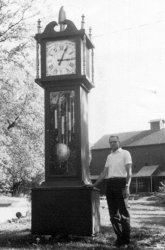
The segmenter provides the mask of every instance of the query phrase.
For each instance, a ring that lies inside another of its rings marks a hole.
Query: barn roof
[[[152,176],[157,169],[158,169],[159,165],[154,165],[152,166],[145,166],[140,169],[138,173],[134,174],[134,177],[148,177]]]
[[[163,128],[161,129],[156,131],[152,130],[136,131],[132,132],[116,133],[114,134],[117,135],[119,137],[121,144],[122,147],[128,147],[139,146],[148,145],[161,144],[165,144],[165,128]],[[109,136],[113,134],[107,134],[109,135],[105,135],[102,137],[93,145],[91,149],[93,150],[98,149],[104,149],[109,148]]]
[[[163,171],[159,173],[158,172],[157,176],[165,176],[165,171]]]

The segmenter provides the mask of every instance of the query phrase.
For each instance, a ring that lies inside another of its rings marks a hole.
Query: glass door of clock
[[[49,115],[50,119],[49,128],[49,174],[57,176],[77,176],[76,160],[77,156],[76,155],[76,150],[75,119],[75,90],[66,90],[64,91],[56,91],[50,92],[49,101]]]

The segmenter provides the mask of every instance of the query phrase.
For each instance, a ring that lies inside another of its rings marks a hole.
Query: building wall
[[[156,174],[162,171],[165,171],[165,144],[159,144],[155,145],[138,146],[132,147],[125,147],[125,150],[126,149],[131,153],[133,162],[133,173],[137,173],[143,166],[148,165],[159,165],[159,169],[160,170],[156,171]],[[110,152],[110,149],[101,149],[99,150],[92,150],[92,157],[90,169],[91,169],[91,175],[99,175],[102,171],[104,167],[106,160],[107,157]],[[138,192],[150,192],[151,190],[150,178],[138,178]],[[153,184],[152,191],[158,191],[160,184],[161,180],[165,182],[165,178],[163,177],[155,177],[157,178],[153,178]],[[132,177],[131,189],[131,193],[136,193],[136,179]],[[105,181],[103,181],[99,186],[101,193],[101,194],[105,194]]]
[[[159,144],[155,145],[138,146],[130,147],[125,147],[125,149],[126,149],[131,153],[133,162],[133,173],[137,173],[143,166],[148,165],[159,165],[161,171],[165,170],[165,144]],[[110,153],[110,149],[98,149],[96,150],[92,150],[92,156],[90,168],[91,170],[91,175],[99,175],[103,169],[108,155]]]
[[[102,149],[98,150],[92,150],[91,154],[92,158],[91,160],[90,169],[91,175],[99,175],[102,171],[104,167],[106,160],[107,157],[110,152],[110,149]]]
[[[159,169],[162,171],[165,170],[165,144],[159,144],[155,145],[138,146],[134,147],[127,147],[127,150],[131,153],[133,161],[133,173],[137,173],[143,166],[148,165],[159,165]]]
[[[141,192],[153,192],[158,191],[160,186],[161,186],[161,183],[165,183],[165,178],[164,176],[158,177],[160,176],[152,176],[152,180],[151,182],[151,177],[145,177],[141,178],[139,177],[137,178],[133,177],[131,182],[130,193],[134,193],[133,194]],[[101,190],[103,189],[101,186]]]

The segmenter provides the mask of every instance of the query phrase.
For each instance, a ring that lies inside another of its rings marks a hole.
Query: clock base
[[[84,181],[76,179],[72,178],[74,179],[69,178],[71,179],[64,179],[64,178],[62,179],[58,178],[60,179],[55,178],[57,179],[50,178],[50,179],[46,181],[41,184],[41,187],[46,188],[68,188],[72,187],[70,188],[78,187],[76,188],[80,187],[79,188],[83,186],[92,184],[90,180],[89,182],[87,178],[87,181],[84,180]]]
[[[94,236],[99,232],[100,228],[100,219],[99,208],[100,204],[99,195],[99,191],[97,188],[89,187],[68,187],[50,188],[41,187],[32,190],[32,234],[51,235],[58,235],[60,234],[80,236]]]

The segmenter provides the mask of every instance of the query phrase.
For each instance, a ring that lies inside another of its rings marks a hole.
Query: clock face
[[[76,46],[74,41],[68,40],[58,40],[60,41],[55,41],[47,42],[46,45],[46,76],[53,76],[60,75],[75,74],[76,72]]]

